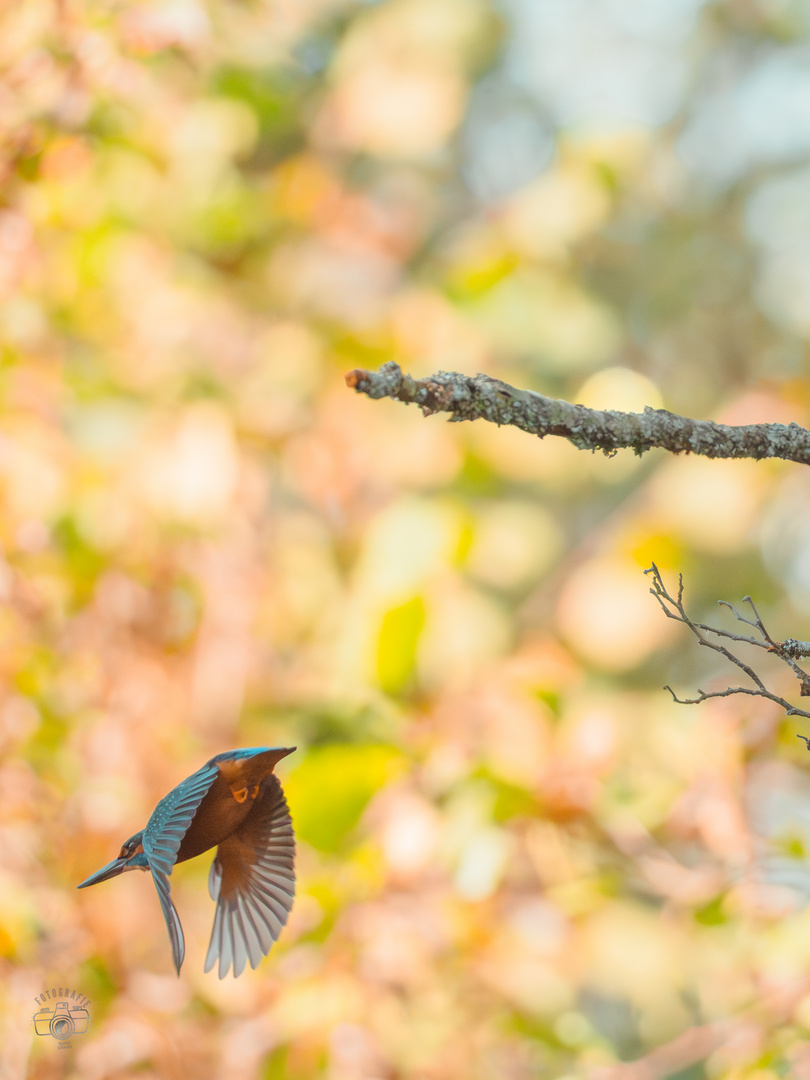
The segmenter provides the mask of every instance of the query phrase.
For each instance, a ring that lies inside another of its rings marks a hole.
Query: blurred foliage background
[[[678,708],[660,687],[722,686],[733,677],[660,613],[641,571],[655,558],[671,585],[682,570],[693,615],[728,621],[714,601],[753,595],[774,636],[810,637],[810,481],[799,466],[620,455],[610,461],[509,430],[454,423],[348,392],[342,373],[393,358],[418,376],[440,367],[479,372],[597,407],[655,407],[729,422],[808,421],[810,308],[810,4],[803,0],[8,0],[0,5],[0,1065],[0,1076],[383,1080],[808,1077],[810,785],[796,723],[756,698]],[[280,769],[299,834],[299,893],[291,921],[269,959],[234,982],[201,972],[214,910],[205,887],[209,856],[178,867],[172,881],[188,944],[178,981],[151,880],[137,873],[80,894],[74,885],[112,856],[170,788],[219,750],[265,743],[299,746]],[[91,1028],[66,1053],[32,1031],[36,994],[66,985],[91,998]]]

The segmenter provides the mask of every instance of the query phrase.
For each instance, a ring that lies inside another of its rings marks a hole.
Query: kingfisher
[[[179,976],[185,953],[183,930],[171,896],[169,878],[175,865],[217,846],[208,881],[209,894],[217,904],[204,971],[208,972],[218,963],[218,978],[223,979],[232,966],[234,978],[240,975],[248,960],[254,970],[279,936],[293,904],[295,888],[295,842],[291,818],[280,782],[273,772],[275,765],[296,747],[257,747],[231,750],[216,755],[161,799],[145,826],[124,843],[118,856],[76,887],[85,888],[134,869],[149,870],[157,890],[170,939],[175,967]]]

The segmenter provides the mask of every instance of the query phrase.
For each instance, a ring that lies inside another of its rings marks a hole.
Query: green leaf
[[[323,851],[333,852],[340,849],[355,826],[371,797],[403,768],[402,757],[391,747],[376,745],[333,744],[311,748],[298,768],[285,780],[284,785],[297,834],[301,840]]]
[[[377,656],[377,677],[380,685],[385,692],[393,696],[402,694],[412,682],[416,666],[418,643],[425,623],[425,609],[422,597],[415,597],[405,603],[389,610],[383,618],[378,641]]]

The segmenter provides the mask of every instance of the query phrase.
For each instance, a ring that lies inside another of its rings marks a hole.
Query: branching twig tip
[[[792,638],[782,642],[774,641],[765,626],[751,597],[746,595],[742,601],[749,604],[754,618],[748,619],[730,602],[719,599],[718,604],[729,609],[738,621],[754,629],[758,636],[745,636],[717,627],[692,621],[686,611],[683,602],[684,583],[683,574],[679,574],[677,599],[669,593],[654,562],[650,569],[654,575],[654,587],[649,590],[656,598],[667,618],[682,622],[690,629],[700,644],[716,652],[732,663],[752,681],[753,687],[729,686],[722,690],[706,691],[699,687],[694,698],[680,699],[669,685],[664,687],[678,704],[696,704],[711,699],[741,694],[761,697],[781,706],[788,715],[800,715],[810,719],[810,712],[798,708],[781,696],[768,688],[756,670],[728,647],[713,639],[715,637],[756,647],[773,652],[789,667],[800,683],[802,696],[810,696],[810,675],[801,668],[794,657],[810,655],[810,643],[794,642]],[[798,736],[806,739],[810,751],[810,737]]]

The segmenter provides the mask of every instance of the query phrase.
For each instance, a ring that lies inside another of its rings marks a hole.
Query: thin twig
[[[796,661],[797,645],[804,645],[789,639],[783,643],[775,640],[767,630],[750,596],[743,597],[753,612],[753,619],[747,618],[733,605],[726,601],[718,601],[721,605],[729,608],[738,620],[756,630],[760,638],[740,635],[707,624],[692,622],[685,609],[683,599],[683,578],[680,574],[677,595],[673,596],[668,590],[655,563],[644,573],[652,576],[653,585],[650,591],[661,607],[666,617],[682,623],[690,629],[700,644],[723,656],[743,672],[753,683],[754,687],[728,686],[724,690],[706,691],[698,688],[697,696],[692,698],[679,698],[668,684],[664,687],[678,704],[696,704],[712,698],[726,697],[738,694],[763,697],[781,706],[788,715],[801,716],[810,719],[810,713],[793,705],[784,698],[769,689],[755,670],[727,647],[720,644],[709,635],[756,646],[773,653],[790,667],[800,684],[800,696],[810,696],[810,676]]]
[[[718,627],[712,627],[707,624],[701,623],[695,623],[696,626],[702,630],[716,634],[727,639],[755,646],[769,651],[769,646],[764,642],[748,636],[735,634],[731,632]],[[721,604],[725,602],[720,601]]]

